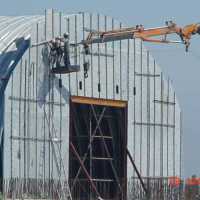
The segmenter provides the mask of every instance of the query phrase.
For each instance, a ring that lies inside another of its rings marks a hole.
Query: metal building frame
[[[2,94],[0,101],[1,114],[0,119],[1,143],[3,161],[2,166],[2,178],[5,196],[22,198],[28,194],[39,197],[46,193],[48,197],[56,197],[61,190],[66,190],[65,182],[68,177],[68,160],[69,144],[68,137],[69,129],[68,125],[70,96],[79,96],[100,99],[104,103],[111,100],[128,102],[128,125],[127,129],[128,135],[128,148],[144,180],[153,177],[181,176],[181,148],[182,144],[181,113],[175,93],[171,87],[170,79],[165,80],[162,73],[155,61],[144,47],[142,41],[132,40],[113,42],[103,44],[91,45],[90,66],[87,80],[84,76],[82,65],[86,58],[82,51],[81,47],[76,46],[71,49],[71,63],[81,65],[81,71],[73,74],[54,76],[45,76],[45,70],[41,58],[42,47],[38,46],[28,49],[12,74],[5,93],[5,98]],[[67,15],[50,10],[45,12],[45,16],[13,17],[0,17],[0,22],[2,43],[0,45],[1,52],[13,37],[31,34],[31,44],[35,44],[61,35],[65,32],[69,32],[71,41],[75,44],[87,37],[87,33],[93,30],[108,30],[123,27],[121,23],[109,17],[96,14],[82,13]],[[137,173],[130,167],[131,163],[127,158],[127,182],[137,186]],[[0,84],[4,81],[1,70],[1,77]],[[65,171],[67,178],[63,179]],[[0,65],[3,58],[0,57]],[[127,197],[129,189],[127,185]],[[44,88],[40,87],[44,83]],[[3,114],[5,109],[5,117]]]

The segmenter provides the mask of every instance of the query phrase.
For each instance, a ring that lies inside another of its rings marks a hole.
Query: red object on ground
[[[176,187],[180,185],[181,181],[182,180],[178,177],[176,176],[174,177],[169,177],[169,185],[173,187]]]

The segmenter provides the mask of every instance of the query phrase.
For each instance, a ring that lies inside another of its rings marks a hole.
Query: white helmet
[[[64,33],[63,36],[65,38],[69,38],[69,33]]]

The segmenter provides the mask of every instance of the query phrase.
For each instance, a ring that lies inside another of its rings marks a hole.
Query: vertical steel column
[[[182,115],[183,117],[182,112],[180,112],[180,178],[182,178],[182,148],[183,134],[183,122],[182,119],[183,121]]]
[[[44,187],[46,179],[46,143],[45,145],[46,137],[46,122],[45,124],[46,119],[45,121],[46,115],[46,99],[44,99],[43,112],[43,148],[42,146],[43,150],[41,151],[45,152],[43,154],[43,158],[39,158],[43,160],[43,174],[42,172],[43,176],[43,184],[42,188],[43,190],[43,194],[45,191],[45,187]],[[47,11],[45,10],[45,34],[44,36],[46,41],[47,39]]]
[[[71,32],[70,27],[70,18],[67,18],[66,20],[67,30],[66,30],[68,33],[70,37]],[[70,81],[71,77],[71,75],[69,72],[68,76],[68,80],[69,90],[69,94],[71,94],[71,79]]]
[[[90,65],[91,69],[91,95],[93,98],[94,94],[94,90],[93,92],[94,88],[94,84],[92,83],[94,83],[93,78],[93,44],[91,44],[90,47],[91,52],[91,56],[90,60],[91,66]],[[90,32],[91,34],[93,27],[92,25],[93,21],[93,17],[91,13],[90,15]]]
[[[130,64],[130,41],[128,38],[127,51],[127,100],[129,100],[129,94],[130,96],[129,92],[130,88],[129,89],[130,84],[129,86],[130,78],[130,72],[129,74],[130,68],[129,70]]]
[[[161,119],[160,134],[160,176],[163,177],[163,75],[161,72],[161,84],[160,88],[161,86],[160,100],[161,104],[160,102],[161,109],[161,113],[159,114],[161,114],[161,118],[160,121]]]
[[[27,120],[26,111],[26,97],[27,93],[26,95],[27,81],[27,60],[25,60],[25,64],[24,68],[25,66],[24,79],[24,100],[25,98],[24,105],[24,123],[23,125],[24,133],[23,137],[26,138],[26,118]],[[27,163],[26,154],[26,145],[27,147],[26,142],[26,140],[23,141],[24,145],[23,143],[24,160],[24,177],[23,177],[25,181],[24,183],[25,185],[25,190],[26,188],[26,177],[27,179],[26,175],[27,177],[26,168],[26,161]]]
[[[27,69],[28,67],[27,71],[28,79],[27,77],[28,82],[27,83],[27,138],[30,138],[30,89],[31,91],[30,84],[30,72],[31,68],[30,59],[31,56],[30,51],[30,47],[28,50],[28,64]],[[30,148],[31,144],[30,140],[28,140],[26,141],[27,145],[27,178],[29,181],[30,175]]]
[[[20,69],[19,71],[20,75],[19,73],[20,78],[19,83],[19,95],[20,99],[23,97],[22,96],[22,66],[23,62],[21,59],[20,64]],[[19,133],[19,137],[23,136],[21,134],[21,111],[22,107],[21,109],[22,105],[21,100],[20,100],[19,103],[19,111],[18,109],[19,116],[18,118],[19,122],[18,120],[19,130],[18,128]],[[21,176],[21,140],[19,140],[19,148],[18,152],[19,166],[18,164],[19,168],[19,179],[23,178]]]
[[[108,51],[107,47],[107,43],[105,43],[105,61],[106,75],[106,100],[108,97],[108,60],[107,55]],[[105,16],[104,23],[104,31],[107,31],[107,16]]]
[[[100,60],[100,45],[101,44],[97,43],[98,58],[98,83],[99,87],[98,85],[99,99],[101,97],[100,94],[101,90],[101,86],[100,73],[100,65],[101,67]],[[97,30],[99,33],[100,29],[100,16],[101,15],[97,14]]]
[[[120,99],[122,99],[122,51],[121,53],[122,49],[122,42],[120,39],[119,44],[119,49],[120,47],[119,51],[120,50],[119,54],[120,53],[119,57],[119,61],[120,63],[119,62],[120,66]],[[122,23],[120,23],[120,30],[122,27]]]
[[[164,186],[163,188],[164,182],[164,178],[163,180],[164,172],[163,174],[164,169],[162,168],[164,168],[163,161],[164,163],[163,154],[163,143],[164,145],[163,137],[164,139],[163,134],[163,127],[164,129],[163,122],[163,93],[164,83],[163,78],[163,74],[161,71],[161,87],[160,85],[161,89],[160,98],[161,114],[160,112],[161,116],[160,131],[160,175],[161,179],[160,182],[161,186],[160,197],[162,199],[164,199]]]
[[[10,168],[11,172],[11,195],[13,199],[13,192],[14,194],[13,188],[14,184],[13,183],[13,100],[11,100],[11,108],[10,113],[11,111],[10,118],[10,125],[11,123],[10,132],[10,151],[11,155],[10,160],[11,158],[10,163],[11,161],[10,165],[11,169]],[[13,74],[12,72],[11,79],[11,95],[13,98]]]
[[[168,77],[167,86],[167,114],[166,112],[167,118],[167,178],[169,175],[169,79]]]
[[[92,140],[93,142],[92,136],[93,138],[92,133],[92,118],[91,113],[92,115],[91,111],[91,107],[89,110],[89,139],[90,151],[89,149],[90,153],[89,151],[90,165],[90,177],[92,178],[93,177],[92,170],[93,168],[92,163],[93,165],[92,160],[92,155],[93,157],[92,153],[93,149],[92,151]],[[93,188],[90,188],[90,199],[92,199],[92,192],[91,189]]]
[[[155,145],[156,135],[156,125],[155,127],[156,119],[156,105],[154,100],[153,104],[154,109],[153,113],[154,112],[153,124],[154,122],[153,129],[153,177],[155,177],[156,170],[155,166],[156,158],[155,159],[156,155],[156,151],[155,149],[156,143]],[[153,99],[155,100],[156,92],[156,81],[155,77],[156,71],[156,64],[154,59],[154,82],[153,97],[154,95]]]
[[[112,65],[113,69],[113,99],[115,99],[115,74],[114,76],[115,72],[114,74],[115,70],[115,44],[113,40],[112,44],[112,48],[113,58],[113,67]],[[114,24],[114,20],[112,17],[112,30],[116,29],[115,28]]]
[[[174,124],[173,131],[173,176],[176,176],[176,166],[175,168],[176,164],[176,155],[175,157],[176,152],[174,151],[176,151],[175,146],[175,138],[176,130],[175,132],[176,123],[175,125],[176,121],[176,118],[175,120],[176,116],[176,112],[175,114],[176,108],[175,110],[176,105],[175,102],[176,104],[175,100],[176,102],[175,91],[174,93],[174,103],[173,118],[173,126]]]
[[[52,131],[54,128],[54,121],[53,123],[54,115],[54,80],[55,80],[53,76],[50,76],[50,87],[51,89],[49,93],[50,98],[49,109],[50,107],[49,114],[50,119],[49,121],[50,125],[49,136],[49,171],[49,181],[48,179],[49,187],[49,196],[53,195],[52,191],[53,189],[53,184],[51,184],[52,178],[53,180],[54,164],[54,156],[57,156],[53,146],[54,145],[51,140],[52,140],[52,137],[54,137],[53,131]],[[52,37],[54,38],[58,36],[54,34],[58,32],[58,30],[55,30],[56,26],[55,27],[55,23],[59,23],[58,18],[57,17],[55,22],[55,13],[53,10],[52,15]],[[57,170],[59,170],[59,160],[57,163]],[[55,137],[57,137],[56,134]]]
[[[143,78],[142,73],[143,75],[143,62],[142,53],[143,51],[142,40],[140,40],[140,71],[141,75],[140,82],[140,92],[141,90],[140,95],[140,123],[141,121],[140,130],[140,173],[142,173],[142,151],[143,135],[143,123],[142,125],[143,119],[143,108],[142,103],[143,105],[143,98],[142,100],[143,96],[142,94],[143,90]]]
[[[133,68],[134,72],[134,79],[133,94],[134,95],[133,99],[134,97],[133,101],[134,99],[133,106],[133,111],[134,113],[133,112],[134,117],[133,115],[134,120],[133,129],[133,139],[134,137],[133,145],[134,143],[133,150],[133,158],[135,161],[136,145],[136,123],[135,125],[136,119],[136,46],[135,39],[133,39],[134,41],[134,45],[133,43],[134,47],[134,61],[133,65],[134,69]],[[133,175],[135,178],[135,171]]]
[[[48,112],[48,116],[49,126],[47,123],[48,129],[48,137],[47,137],[49,141],[47,144],[48,144],[48,181],[47,181],[49,185],[48,186],[48,195],[50,198],[51,194],[52,186],[51,183],[50,185],[52,177],[53,173],[54,156],[56,156],[56,154],[54,154],[54,148],[51,140],[53,136],[52,131],[54,127],[53,125],[54,111],[54,78],[50,73],[49,76],[49,95],[48,100],[49,98]],[[58,36],[55,36],[55,13],[54,10],[52,10],[51,17],[51,23],[52,21],[51,28],[51,37],[54,38]],[[51,66],[49,66],[49,71],[51,70]],[[58,21],[56,22],[57,24],[58,22]],[[45,143],[46,145],[46,140]]]
[[[149,51],[147,51],[147,179],[149,178],[150,174],[150,157],[151,153],[150,144],[150,116],[151,118],[150,113],[150,78],[149,74],[150,76],[149,61]]]
[[[85,14],[83,11],[82,16],[82,39],[84,42],[85,38]],[[86,89],[85,82],[86,82],[85,78],[86,80],[85,75],[83,79],[84,85],[84,96],[86,96]],[[84,53],[83,55],[83,62],[84,64],[86,60],[85,55]]]
[[[60,81],[59,86],[59,91],[60,95],[59,96],[59,101],[60,105],[59,107],[60,113],[60,117],[59,121],[60,119],[59,130],[59,137],[60,141],[63,141],[62,140],[62,119],[63,121],[62,116],[63,112],[62,107],[62,94],[61,96],[62,92],[62,76],[60,73],[59,78]],[[61,38],[62,32],[61,33],[62,28],[62,17],[63,17],[61,12],[59,12],[59,34]],[[62,160],[60,157],[59,163],[60,169],[59,167],[60,172],[59,177],[59,182],[61,182],[61,173]],[[60,153],[62,150],[62,142],[61,142],[59,144],[59,148],[58,146]]]
[[[35,84],[35,93],[36,103],[37,101],[38,93],[38,75],[39,59],[39,48],[40,47],[36,46],[36,67]],[[38,162],[39,164],[38,159],[38,143],[36,139],[35,146],[35,152],[36,158],[35,156],[36,160],[35,158],[36,167],[35,171],[36,175],[36,192],[38,195]],[[35,126],[36,131],[35,133],[35,137],[38,138],[38,103],[37,103],[35,105],[35,113],[36,117]],[[37,22],[36,27],[36,43],[40,42],[39,41],[39,26]]]
[[[75,51],[74,54],[75,52],[74,59],[74,63],[76,66],[78,62],[77,61],[78,54],[77,47],[78,49],[77,44],[77,15],[75,15],[75,25],[74,23],[75,28],[74,31],[75,29],[74,35],[75,33]],[[76,93],[78,97],[78,74],[79,73],[75,72],[76,74]]]
[[[32,90],[31,97],[34,101],[35,99],[35,61],[36,60],[32,61],[31,65],[32,79]],[[34,166],[34,169],[30,169],[32,173],[31,177],[30,177],[32,180],[31,187],[32,185],[31,192],[33,187],[34,189],[35,187],[35,181],[37,181],[33,178],[34,176],[34,170],[35,168],[34,163],[34,159],[32,159],[31,162],[31,166]],[[33,151],[36,143],[37,142],[37,138],[34,139],[36,140],[32,142],[32,150],[30,151],[31,153],[30,155],[34,155],[36,154],[32,154]],[[33,134],[36,133],[32,131],[32,128],[30,128],[31,136],[34,138],[35,135]],[[33,105],[31,111],[32,111],[32,115],[34,116],[35,112],[34,107]],[[31,123],[29,123],[33,126],[35,124]],[[31,118],[30,116],[30,120],[32,120],[32,116]],[[35,119],[35,117],[33,117],[33,119]]]

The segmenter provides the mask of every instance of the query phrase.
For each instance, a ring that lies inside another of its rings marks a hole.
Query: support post
[[[82,169],[86,176],[86,177],[91,185],[91,186],[93,190],[97,196],[98,199],[102,199],[98,191],[97,190],[97,189],[89,174],[82,161],[80,157],[73,144],[70,142],[70,147],[72,151],[79,163]]]
[[[147,199],[149,199],[149,192],[145,185],[139,172],[131,155],[127,147],[126,150],[127,154],[129,158],[129,160],[130,160],[137,175],[141,184],[144,191],[146,195]]]

